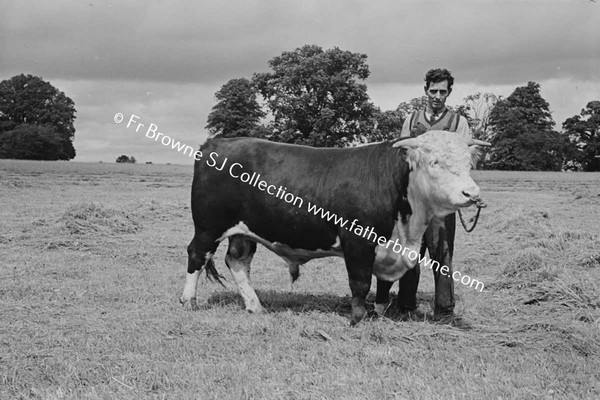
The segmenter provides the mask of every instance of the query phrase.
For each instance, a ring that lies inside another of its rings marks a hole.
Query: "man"
[[[466,118],[447,108],[445,103],[452,90],[454,79],[449,71],[445,69],[432,69],[426,73],[424,90],[427,97],[427,104],[425,109],[415,111],[405,120],[400,137],[417,136],[429,130],[445,130],[456,133],[469,139],[472,135]],[[450,214],[443,220],[434,218],[426,231],[421,249],[421,257],[428,248],[430,258],[451,269],[445,276],[434,270],[435,290],[435,315],[452,314],[455,305],[454,294],[454,282],[452,278],[452,263],[456,223],[456,214]],[[416,296],[420,273],[420,268],[418,264],[414,269],[408,271],[399,281],[398,306],[402,311],[413,311],[417,309]]]

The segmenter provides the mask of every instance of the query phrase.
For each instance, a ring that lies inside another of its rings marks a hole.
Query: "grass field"
[[[186,247],[194,234],[189,203],[192,166],[97,164],[0,160],[0,399],[506,399],[600,399],[600,174],[473,172],[489,205],[483,212],[475,232],[468,234],[458,227],[455,268],[486,284],[483,293],[458,284],[456,318],[452,321],[434,321],[429,313],[433,292],[432,272],[422,271],[419,293],[419,312],[408,319],[391,312],[383,318],[370,317],[352,329],[349,325],[350,293],[342,259],[313,260],[301,269],[301,277],[292,289],[284,262],[260,247],[253,263],[253,285],[268,313],[259,315],[246,314],[223,260],[225,245],[221,245],[215,259],[218,270],[227,277],[226,288],[201,279],[198,311],[184,312],[178,303],[186,273]]]

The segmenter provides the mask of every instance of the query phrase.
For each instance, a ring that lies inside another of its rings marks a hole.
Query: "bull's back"
[[[251,138],[209,139],[201,148],[202,158],[196,162],[192,192],[192,207],[195,223],[206,229],[225,230],[241,221],[247,224],[252,231],[267,239],[305,248],[321,248],[335,239],[337,228],[333,221],[329,221],[309,210],[310,205],[346,217],[355,216],[359,218],[366,208],[372,208],[371,202],[381,198],[381,172],[380,159],[390,150],[384,145],[374,145],[347,149],[315,148],[277,143]]]

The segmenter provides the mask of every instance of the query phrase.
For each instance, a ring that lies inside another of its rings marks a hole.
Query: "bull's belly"
[[[336,241],[328,248],[322,249],[311,250],[299,248],[293,248],[283,243],[269,241],[259,236],[250,230],[246,224],[241,222],[226,231],[218,240],[221,241],[228,237],[236,235],[241,235],[262,245],[284,259],[289,265],[301,265],[313,259],[334,256],[343,258],[343,254],[339,237],[336,237]]]
[[[287,245],[276,242],[274,242],[271,249],[274,253],[285,259],[288,263],[301,265],[313,259],[335,256],[336,257],[343,257],[343,252],[339,249],[331,248],[327,250],[317,249],[318,250],[295,249],[291,248]]]
[[[298,248],[294,248],[282,243],[269,241],[252,232],[245,223],[240,222],[227,230],[218,240],[221,241],[229,237],[237,235],[241,235],[262,245],[285,260],[291,269],[317,258],[332,257],[344,257],[339,235],[329,248],[312,250]],[[413,261],[408,258],[408,252],[396,252],[392,246],[387,247],[379,245],[375,247],[375,255],[372,273],[379,279],[386,281],[395,281],[399,279],[410,269],[416,265],[416,260]],[[407,250],[412,249],[419,249],[419,244],[414,243],[405,246]]]

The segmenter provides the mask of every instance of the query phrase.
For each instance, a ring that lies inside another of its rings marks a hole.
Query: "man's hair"
[[[426,87],[428,89],[431,83],[438,83],[447,80],[448,82],[448,89],[452,88],[454,81],[454,79],[450,72],[446,69],[432,69],[427,72],[425,77]]]

